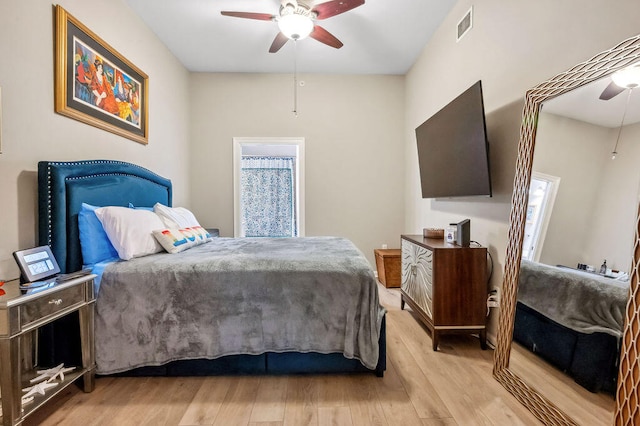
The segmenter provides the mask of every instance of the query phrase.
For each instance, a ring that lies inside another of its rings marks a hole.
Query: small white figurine
[[[40,375],[30,380],[30,383],[38,382],[46,379],[49,382],[53,380],[59,376],[61,381],[65,380],[64,379],[64,373],[72,371],[76,368],[74,367],[64,368],[64,364],[60,364],[54,368],[43,370],[37,370],[36,373]]]
[[[33,386],[25,388],[22,391],[27,393],[21,397],[24,399],[36,394],[37,393],[44,395],[46,391],[51,388],[55,387],[59,384],[56,382],[42,382]]]

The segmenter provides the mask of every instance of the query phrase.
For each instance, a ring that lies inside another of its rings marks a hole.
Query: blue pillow
[[[79,239],[80,238],[82,256],[84,265],[92,265],[105,260],[118,258],[118,253],[111,243],[100,221],[94,211],[99,207],[83,203],[81,209],[78,215]]]
[[[129,203],[128,206],[129,208],[142,210],[153,211],[153,207],[137,207],[135,206],[131,203]]]

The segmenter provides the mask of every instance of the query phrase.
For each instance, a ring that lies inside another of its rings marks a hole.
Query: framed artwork
[[[148,76],[116,51],[103,40],[72,16],[58,4],[56,10],[55,95],[55,112],[144,144],[148,144]]]

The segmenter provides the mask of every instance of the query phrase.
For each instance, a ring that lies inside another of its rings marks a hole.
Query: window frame
[[[234,204],[234,238],[243,237],[241,214],[240,193],[240,185],[241,163],[243,148],[250,146],[261,146],[266,148],[269,146],[295,146],[296,150],[295,196],[297,205],[296,214],[297,214],[296,221],[298,228],[298,236],[302,237],[305,236],[305,141],[303,137],[233,137],[233,182]]]

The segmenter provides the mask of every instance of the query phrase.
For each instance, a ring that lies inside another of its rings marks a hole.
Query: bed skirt
[[[341,353],[322,354],[313,352],[307,353],[291,352],[279,353],[269,352],[258,355],[231,355],[213,359],[198,359],[173,361],[163,365],[142,367],[116,374],[113,376],[189,376],[299,374],[360,373],[373,372],[379,377],[383,377],[386,366],[386,316],[384,316],[380,327],[378,363],[374,371],[367,368],[358,360],[345,358]],[[61,363],[68,365],[81,365],[78,316],[71,314],[39,329],[39,365],[52,367]],[[53,339],[54,335],[60,338]]]
[[[583,387],[592,392],[604,392],[615,394],[616,388],[619,354],[618,339],[610,334],[599,332],[587,334],[570,329],[546,317],[528,306],[518,302],[516,308],[513,340],[540,356],[551,364],[567,374]]]

